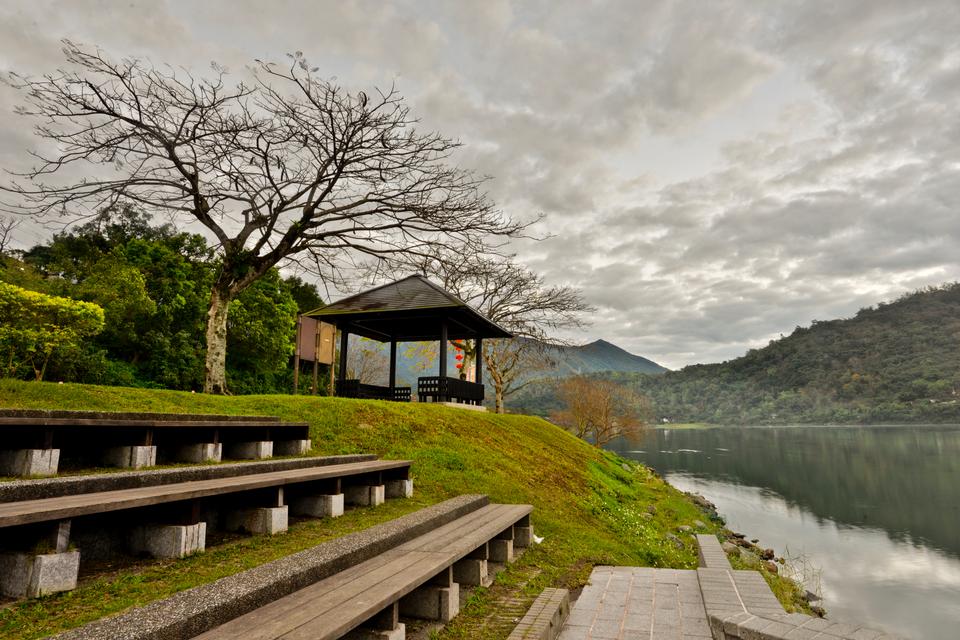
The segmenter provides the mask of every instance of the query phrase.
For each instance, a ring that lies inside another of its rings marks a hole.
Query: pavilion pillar
[[[349,332],[342,328],[341,333],[340,355],[339,362],[338,380],[342,382],[346,379],[347,367],[348,346]]]
[[[448,325],[445,319],[441,322],[440,333],[439,366],[440,388],[440,393],[437,399],[441,402],[446,402],[448,399],[446,394],[447,376],[447,359],[448,337]]]
[[[395,339],[392,339],[390,343],[389,385],[392,391],[396,386],[396,376],[397,354],[397,343]]]
[[[478,337],[475,340],[475,382],[478,384],[482,384],[483,356],[483,347],[482,338]]]

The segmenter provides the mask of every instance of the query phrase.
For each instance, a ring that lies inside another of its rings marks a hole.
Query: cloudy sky
[[[0,5],[0,69],[36,74],[61,65],[60,38],[99,45],[116,56],[135,55],[205,71],[215,59],[240,77],[253,58],[280,60],[288,51],[301,50],[321,72],[357,89],[396,83],[424,125],[466,143],[457,162],[491,176],[489,193],[505,211],[518,218],[544,213],[552,239],[516,245],[519,258],[555,283],[577,285],[598,309],[582,341],[601,337],[670,367],[728,359],[810,321],[851,315],[857,309],[920,287],[960,279],[960,4],[955,0],[874,0],[753,2],[599,1],[360,2],[322,1],[57,2],[9,0]],[[10,113],[17,98],[5,86],[0,92],[0,166],[16,168],[33,144],[27,123]],[[42,239],[43,230],[30,226],[18,240],[26,246]]]

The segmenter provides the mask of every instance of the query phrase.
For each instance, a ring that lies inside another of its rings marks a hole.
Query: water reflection
[[[960,636],[960,485],[960,427],[898,428],[795,427],[654,431],[644,443],[613,443],[610,448],[651,465],[681,489],[698,491],[716,503],[732,528],[738,529],[783,552],[807,557],[820,571],[821,587],[831,619],[869,621],[912,638],[952,638]]]

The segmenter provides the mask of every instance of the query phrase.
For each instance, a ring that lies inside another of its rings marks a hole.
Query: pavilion
[[[420,275],[415,275],[353,295],[305,314],[336,326],[340,333],[340,350],[336,392],[338,396],[410,401],[411,387],[396,387],[397,343],[403,342],[439,341],[439,375],[418,378],[417,392],[419,401],[452,402],[481,405],[484,397],[484,387],[482,383],[482,357],[476,358],[475,383],[447,376],[448,344],[450,340],[474,340],[478,354],[482,352],[482,339],[511,338],[512,334],[488,319],[457,297]],[[349,334],[358,335],[390,345],[389,383],[386,387],[346,379]]]

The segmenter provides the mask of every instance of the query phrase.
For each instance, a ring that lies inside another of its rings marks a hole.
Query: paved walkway
[[[592,573],[590,582],[577,601],[558,640],[614,640],[625,639],[678,640],[706,640],[712,638],[706,614],[696,571],[631,567],[596,567]]]

